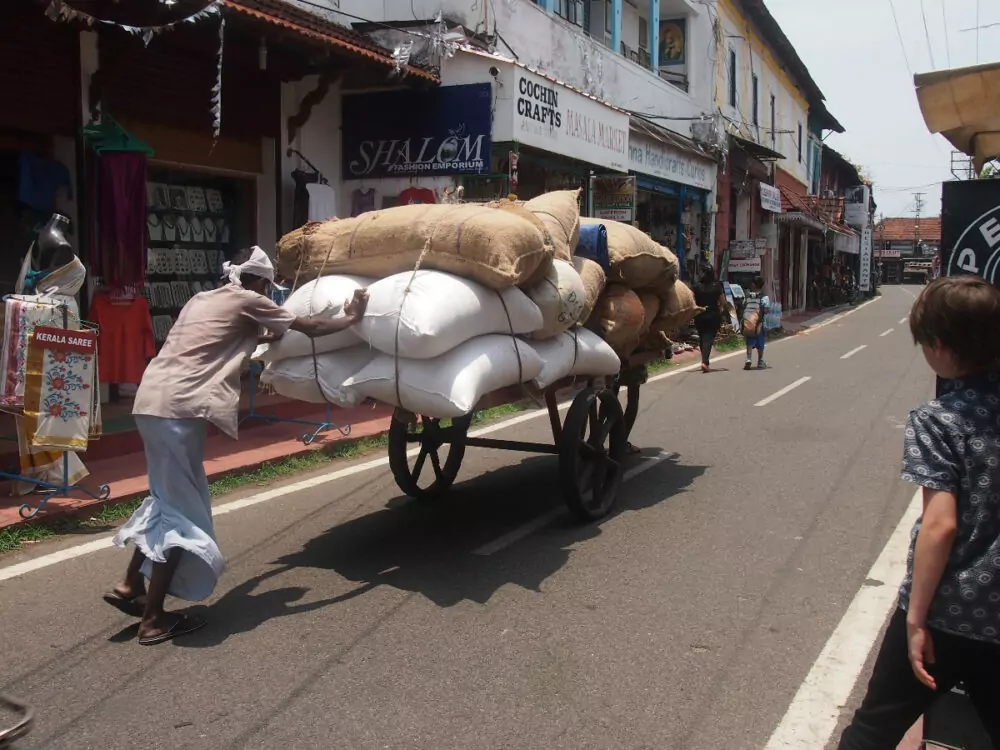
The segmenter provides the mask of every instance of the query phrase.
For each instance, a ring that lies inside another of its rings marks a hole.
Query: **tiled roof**
[[[391,52],[363,35],[282,0],[222,0],[224,7],[228,10],[278,27],[316,43],[333,46],[355,53],[387,66],[395,66]],[[410,74],[435,83],[441,83],[436,75],[417,66],[408,65],[405,70]]]
[[[918,220],[913,217],[905,217],[901,218],[886,218],[875,227],[875,235],[879,240],[900,241],[914,240],[918,233],[916,227]],[[939,217],[919,218],[919,238],[926,242],[941,242],[941,221]]]

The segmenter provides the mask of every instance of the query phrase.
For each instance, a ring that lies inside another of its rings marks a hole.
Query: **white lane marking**
[[[909,316],[905,316],[907,317],[902,318],[898,321],[898,325],[902,325],[908,322],[909,318]]]
[[[843,355],[840,359],[845,360],[850,358],[856,354],[867,348],[867,345],[861,345]]]
[[[881,336],[879,337],[884,337],[889,335],[894,332],[895,328],[890,328],[879,335]]]
[[[838,724],[842,708],[848,701],[862,670],[888,616],[897,601],[897,585],[904,576],[911,529],[920,513],[922,501],[919,489],[849,607],[798,690],[782,720],[770,738],[764,750],[813,750],[826,746]]]
[[[818,330],[829,325],[836,323],[845,318],[858,312],[868,306],[881,300],[881,297],[875,297],[850,310],[839,314],[829,319],[808,328],[808,329],[801,331],[800,335],[807,335],[814,331]]]
[[[769,404],[811,380],[811,376],[805,376],[756,403],[754,407],[762,407]]]
[[[916,299],[917,295],[914,293],[903,287],[900,287],[903,292],[904,292],[911,297],[911,298]]]
[[[213,508],[213,515],[221,515],[282,497],[286,495],[320,486],[366,471],[383,467],[388,464],[388,459],[383,457],[260,493]],[[33,558],[16,564],[0,567],[0,582],[14,578],[98,551],[111,548],[114,535],[107,535],[83,544]],[[547,409],[537,409],[470,432],[472,436],[484,435],[547,415]],[[699,369],[700,365],[694,365],[665,372],[649,378],[648,382],[655,382]],[[816,327],[802,332],[803,335],[845,317],[880,299],[876,297],[854,309],[840,314]],[[715,357],[716,362],[744,355],[742,350]],[[558,411],[565,411],[571,405],[571,400],[559,404]],[[794,340],[794,335],[774,341],[772,345]],[[417,449],[413,449],[408,455],[416,455]]]
[[[531,520],[494,540],[474,550],[472,554],[483,556],[493,555],[546,526],[557,518],[564,515],[567,510],[561,506],[552,509],[544,514]],[[642,463],[626,471],[621,482],[625,483],[667,459],[676,458],[679,454],[672,452],[661,452],[654,455],[642,458]]]

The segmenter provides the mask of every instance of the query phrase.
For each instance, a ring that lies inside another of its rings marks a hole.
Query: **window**
[[[759,126],[759,80],[757,75],[753,73],[752,80],[752,118],[754,126]]]
[[[803,136],[803,127],[801,121],[798,125],[797,136],[797,148],[798,162],[802,164],[803,158],[803,152],[802,148]]]
[[[580,26],[584,25],[584,15],[583,0],[555,0],[553,7],[556,14],[573,24]]]
[[[776,146],[777,125],[776,120],[776,97],[773,93],[770,97],[770,113],[771,139],[772,147]]]
[[[737,58],[735,50],[731,48],[729,50],[728,73],[728,101],[730,107],[737,107]]]
[[[644,51],[649,49],[649,32],[648,21],[644,18],[640,16],[638,20],[638,48]]]
[[[613,10],[613,5],[612,0],[605,0],[605,31],[609,36],[612,32]]]

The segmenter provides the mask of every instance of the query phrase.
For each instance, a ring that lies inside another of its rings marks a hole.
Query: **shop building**
[[[437,75],[399,62],[373,41],[278,0],[206,0],[202,3],[121,9],[114,17],[93,18],[75,9],[95,6],[84,3],[53,4],[61,13],[49,17],[43,4],[20,0],[5,5],[0,32],[0,79],[16,106],[4,108],[0,120],[0,237],[11,250],[0,263],[0,288],[12,292],[35,228],[56,210],[71,218],[69,238],[88,271],[88,286],[80,300],[83,313],[101,317],[100,357],[104,401],[135,386],[149,357],[161,345],[181,307],[195,293],[219,285],[222,262],[250,244],[272,250],[278,235],[291,225],[291,192],[285,179],[289,134],[309,123],[311,98],[291,95],[310,72],[322,80],[338,79],[344,87],[437,86]],[[325,137],[336,142],[336,127]]]
[[[876,264],[883,284],[922,283],[929,271],[933,272],[935,259],[939,257],[941,242],[941,217],[916,218],[912,217],[881,218],[874,228]]]

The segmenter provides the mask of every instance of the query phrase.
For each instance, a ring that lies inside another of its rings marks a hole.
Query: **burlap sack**
[[[549,192],[526,202],[524,206],[538,217],[546,226],[552,239],[556,258],[571,262],[579,239],[580,216],[579,203],[580,189]]]
[[[679,272],[679,265],[676,256],[668,249],[658,244],[642,231],[630,225],[608,220],[589,218],[581,218],[581,225],[603,224],[607,230],[611,272],[608,277],[609,282],[622,283],[632,289],[648,287],[652,284],[666,288],[668,279],[676,280]],[[657,289],[658,295],[662,291]]]
[[[540,283],[552,270],[552,260],[556,257],[555,248],[555,242],[549,227],[541,218],[527,208],[524,202],[503,199],[486,203],[486,206],[510,213],[532,223],[543,236],[547,252],[546,256],[535,271],[522,285],[531,286]]]
[[[660,309],[643,340],[642,349],[656,351],[665,349],[669,339],[675,335],[697,315],[705,309],[696,305],[694,295],[688,286],[682,281],[677,281],[666,295],[660,299]]]
[[[440,270],[474,280],[496,290],[520,284],[531,278],[552,251],[535,223],[513,213],[483,206],[466,204],[414,204],[371,212],[349,219],[310,223],[282,237],[278,243],[277,259],[279,275],[302,283],[323,274],[344,273],[382,278],[414,268],[420,259],[422,268]]]
[[[662,301],[656,294],[648,291],[641,291],[637,293],[644,309],[644,319],[642,328],[640,334],[641,337],[645,336],[651,328],[654,320],[661,311]]]
[[[587,327],[602,337],[620,357],[626,357],[637,348],[641,339],[640,335],[646,313],[637,294],[627,287],[619,284],[612,284],[605,289],[587,323]]]
[[[576,256],[573,259],[573,264],[583,283],[584,289],[584,308],[580,317],[580,321],[587,321],[606,285],[606,277],[603,269],[600,264],[587,258]]]

